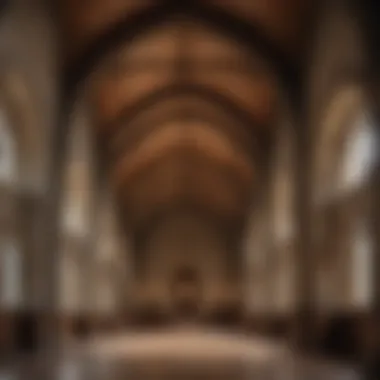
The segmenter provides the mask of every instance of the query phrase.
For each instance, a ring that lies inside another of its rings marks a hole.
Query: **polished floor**
[[[356,380],[360,378],[353,369],[339,367],[330,363],[319,363],[309,360],[296,359],[286,346],[277,345],[258,338],[249,338],[243,335],[214,331],[203,331],[188,329],[178,329],[169,331],[134,333],[98,338],[81,346],[70,349],[53,365],[45,360],[21,363],[1,369],[0,380],[125,380],[219,380],[278,380]]]

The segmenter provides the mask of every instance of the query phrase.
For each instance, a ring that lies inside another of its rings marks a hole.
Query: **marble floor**
[[[201,331],[189,329],[133,333],[98,338],[69,350],[58,359],[55,365],[43,359],[20,363],[4,368],[0,371],[0,380],[127,380],[233,380],[345,380],[356,380],[360,378],[353,369],[339,367],[330,363],[318,363],[314,361],[297,359],[287,347],[276,344],[257,338],[249,338],[243,335],[216,331]]]

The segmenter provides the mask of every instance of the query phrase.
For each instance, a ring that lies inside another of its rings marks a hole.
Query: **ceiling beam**
[[[195,19],[202,22],[207,26],[211,27],[220,33],[234,39],[250,51],[260,55],[268,64],[286,89],[292,91],[294,86],[299,86],[299,71],[297,66],[296,60],[277,43],[272,39],[268,37],[261,27],[255,22],[246,20],[217,6],[202,0],[188,0],[187,12],[192,15]]]
[[[258,75],[263,75],[263,64],[254,60],[250,63],[250,67],[246,62],[239,59],[231,59],[207,58],[205,59],[193,58],[190,55],[189,59],[191,66],[191,71],[216,71],[241,74],[241,73],[245,73],[249,76]],[[131,61],[127,59],[121,62],[116,59],[117,62],[111,62],[106,70],[107,74],[113,75],[138,74],[142,72],[149,72],[156,71],[161,72],[168,69],[173,63],[172,60],[158,58],[140,59]]]
[[[174,99],[180,96],[191,96],[203,100],[207,103],[214,105],[221,109],[224,113],[229,115],[230,118],[235,120],[237,124],[245,125],[248,131],[254,129],[257,134],[264,132],[266,135],[269,127],[258,124],[252,113],[233,101],[228,97],[204,85],[187,83],[173,83],[150,93],[131,105],[129,105],[123,109],[115,120],[111,121],[109,125],[102,128],[107,131],[114,131],[121,127],[125,128],[141,115],[147,112],[153,107],[167,99]]]
[[[148,32],[154,28],[170,20],[173,16],[180,15],[186,16],[201,22],[234,40],[256,55],[258,54],[267,61],[286,88],[290,89],[298,79],[298,70],[291,58],[275,43],[263,33],[257,25],[242,19],[214,6],[208,5],[201,1],[181,0],[165,0],[154,5],[145,10],[126,16],[94,39],[88,48],[83,51],[80,57],[66,67],[63,74],[63,90],[66,101],[73,102],[76,97],[78,88],[108,55],[120,48],[132,43],[137,36]]]
[[[109,146],[110,154],[110,162],[117,160],[132,150],[147,137],[159,130],[166,125],[170,123],[179,123],[181,128],[184,127],[184,134],[187,130],[187,124],[192,123],[206,123],[207,127],[228,138],[235,147],[239,147],[247,156],[251,162],[256,162],[260,159],[259,150],[261,149],[260,143],[255,135],[255,127],[248,131],[235,121],[221,115],[215,116],[210,112],[203,110],[189,108],[184,108],[179,115],[176,109],[172,111],[164,110],[167,112],[160,114],[154,113],[150,118],[145,115],[143,121],[136,123],[125,128],[119,128],[119,133],[115,133]]]
[[[162,170],[162,164],[169,161],[176,160],[184,160],[184,165],[190,168],[190,176],[193,176],[193,169],[195,171],[207,168],[212,168],[212,172],[216,173],[222,177],[231,179],[229,183],[242,198],[247,192],[248,184],[246,179],[242,177],[236,169],[234,169],[232,165],[226,166],[224,162],[219,162],[219,160],[209,155],[205,151],[191,147],[187,149],[180,146],[165,151],[158,157],[139,167],[137,171],[131,176],[118,179],[118,193],[122,193],[126,187],[131,188],[136,181],[149,175],[153,172]],[[193,161],[197,161],[201,158],[204,163],[201,168],[199,165],[193,165]],[[186,177],[182,177],[177,180],[186,182]],[[182,175],[186,175],[185,171]]]

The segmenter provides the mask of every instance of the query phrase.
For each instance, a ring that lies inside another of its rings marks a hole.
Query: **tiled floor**
[[[277,346],[265,341],[227,333],[183,330],[146,333],[137,333],[94,340],[76,352],[69,352],[54,365],[44,360],[18,364],[12,368],[4,369],[0,373],[0,380],[154,380],[240,380],[352,380],[360,379],[352,370],[319,363],[296,360],[286,347]]]

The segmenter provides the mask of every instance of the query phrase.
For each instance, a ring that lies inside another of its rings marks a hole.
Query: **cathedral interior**
[[[380,95],[379,3],[375,0],[55,0],[11,0],[0,2],[0,380],[223,379],[291,380],[380,379],[380,167],[379,163]]]

